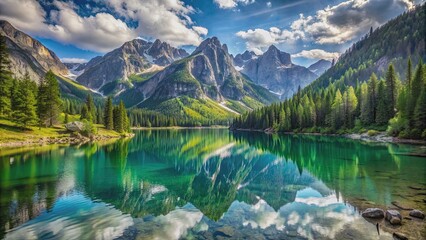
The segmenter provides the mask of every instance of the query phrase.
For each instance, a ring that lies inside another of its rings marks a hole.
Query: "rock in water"
[[[425,215],[422,211],[416,209],[412,210],[409,214],[410,216],[422,219],[426,218],[425,217]]]
[[[81,132],[84,128],[84,123],[83,123],[79,121],[75,121],[73,122],[67,123],[65,126],[65,127],[68,131],[77,132]]]
[[[387,220],[393,225],[401,224],[402,217],[401,217],[400,213],[396,210],[387,210],[386,213],[386,220]]]
[[[397,240],[408,240],[408,236],[407,238],[404,234],[396,232],[394,233],[393,234],[393,238]]]
[[[362,212],[362,216],[368,218],[383,218],[384,216],[384,211],[382,209],[378,208],[369,208]]]

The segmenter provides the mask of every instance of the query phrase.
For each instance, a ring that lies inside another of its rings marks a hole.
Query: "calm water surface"
[[[55,146],[37,148],[30,150],[0,150],[0,239],[215,239],[231,238],[248,239],[391,239],[391,233],[382,230],[379,236],[375,225],[362,218],[359,212],[364,204],[373,204],[384,207],[391,206],[393,201],[398,201],[425,211],[426,193],[409,187],[426,189],[426,158],[414,155],[426,152],[425,147],[388,144],[371,144],[335,137],[272,135],[260,133],[232,133],[224,129],[205,129],[201,130],[170,130],[138,131],[133,139],[100,144],[67,147]],[[424,231],[417,229],[416,237],[424,237]]]

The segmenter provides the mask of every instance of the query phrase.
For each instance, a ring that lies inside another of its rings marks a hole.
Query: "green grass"
[[[256,109],[265,106],[262,103],[250,97],[246,96],[244,96],[242,100],[243,103],[252,109]]]
[[[138,83],[143,82],[149,79],[157,73],[160,71],[158,70],[159,71],[155,71],[139,74],[133,74],[128,77],[130,82],[134,83]]]
[[[54,137],[52,138],[66,137],[70,135],[65,128],[64,124],[62,123],[65,115],[62,113],[59,118],[60,123],[53,127],[43,128],[45,127],[40,128],[37,126],[30,126],[24,129],[16,126],[16,124],[4,118],[0,118],[0,144],[3,143],[15,142],[34,141],[38,140],[41,138]],[[103,125],[95,124],[98,129],[98,134],[105,136],[120,136],[117,132],[110,130],[105,129]],[[69,115],[69,121],[79,121],[80,117],[79,115]]]
[[[241,113],[241,114],[251,110],[251,109],[245,106],[238,101],[232,100],[228,100],[227,99],[226,106],[235,111]]]
[[[219,104],[214,101],[210,99],[196,99],[184,96],[174,98],[163,101],[148,99],[139,106],[142,108],[148,109],[170,116],[174,116],[182,118],[189,118],[194,120],[205,121],[212,120],[210,121],[220,120],[224,120],[232,118],[236,116],[236,114],[229,111],[220,106]]]
[[[58,81],[59,81],[61,92],[62,97],[73,99],[79,99],[83,100],[88,96],[86,95],[91,94],[94,98],[98,98],[102,97],[98,94],[94,93],[84,86],[79,84],[78,83],[67,78],[61,76],[57,76]]]

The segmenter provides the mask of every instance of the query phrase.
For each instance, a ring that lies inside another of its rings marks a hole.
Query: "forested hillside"
[[[409,138],[426,138],[426,66],[421,61],[426,57],[425,50],[424,28],[425,24],[425,4],[415,10],[404,14],[391,21],[356,44],[342,56],[338,63],[307,88],[299,91],[293,98],[281,103],[258,109],[235,119],[232,128],[255,129],[268,129],[274,131],[291,131],[337,133],[354,132],[362,132],[368,130],[387,130],[391,135]],[[384,63],[383,59],[394,59],[390,64]],[[411,58],[420,62],[412,65]],[[380,67],[385,67],[384,74]],[[354,70],[351,66],[359,66]]]
[[[351,46],[338,60],[336,64],[317,79],[310,86],[314,91],[326,87],[331,83],[335,83],[341,90],[346,86],[350,85],[355,87],[357,81],[367,81],[373,72],[380,78],[384,76],[388,65],[391,63],[394,65],[396,73],[402,78],[408,58],[411,58],[413,65],[417,64],[422,57],[425,60],[426,12],[426,5],[423,5],[403,14],[390,21],[384,25],[374,30],[372,29],[359,41]]]

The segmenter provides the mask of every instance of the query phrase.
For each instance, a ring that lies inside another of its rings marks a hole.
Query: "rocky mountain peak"
[[[59,75],[66,76],[69,72],[67,68],[60,60],[53,51],[45,47],[42,43],[23,32],[17,29],[11,24],[4,20],[0,20],[0,35],[1,35],[6,37],[6,43],[8,47],[13,69],[11,69],[16,75],[18,77],[23,76],[27,71],[34,79],[39,79],[44,76],[44,73],[50,70]],[[27,63],[30,58],[31,64]]]
[[[314,73],[319,76],[329,69],[332,65],[332,63],[330,61],[322,59],[320,59],[320,60],[309,66],[308,69]]]
[[[292,63],[290,54],[280,51],[276,46],[272,45],[268,48],[268,49],[262,56],[262,58],[266,60],[272,62],[273,61],[283,65],[291,65]]]
[[[228,55],[229,55],[228,50],[226,44],[222,45],[217,37],[211,37],[213,38],[208,38],[203,41],[195,50],[192,54],[196,54],[201,52],[216,51],[214,52],[220,51],[225,53]]]

